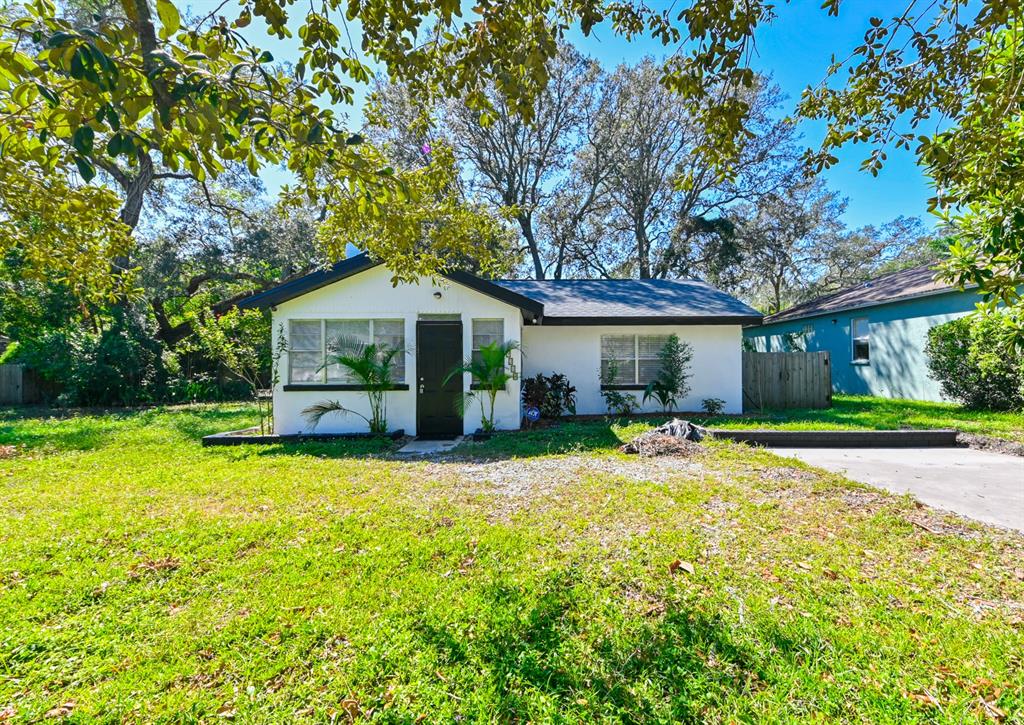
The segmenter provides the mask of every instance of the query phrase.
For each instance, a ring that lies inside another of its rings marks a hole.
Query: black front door
[[[459,373],[445,384],[444,380],[451,370],[462,362],[462,323],[458,321],[418,321],[417,326],[416,363],[418,389],[417,400],[417,432],[420,437],[445,437],[461,435],[463,431],[463,422],[458,410],[457,403],[463,387],[463,376]]]

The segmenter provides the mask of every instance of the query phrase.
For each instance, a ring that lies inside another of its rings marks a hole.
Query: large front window
[[[665,335],[615,334],[601,336],[601,366],[602,380],[615,385],[645,385],[655,379],[661,367],[659,353],[670,337]],[[612,369],[616,374],[611,377]]]
[[[404,321],[400,319],[333,319],[329,320],[290,320],[289,339],[289,383],[339,383],[344,384],[357,382],[346,368],[333,360],[338,353],[356,352],[360,345],[373,343],[403,350],[405,345]],[[405,353],[394,356],[394,382],[400,383],[405,381]]]

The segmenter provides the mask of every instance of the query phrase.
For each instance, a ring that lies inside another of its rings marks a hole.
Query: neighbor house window
[[[853,362],[869,362],[870,335],[870,328],[868,318],[854,318],[851,322],[852,354],[852,358]]]
[[[610,384],[621,385],[645,385],[656,377],[661,367],[659,353],[668,340],[668,335],[619,335],[601,335],[601,368],[602,380],[607,379],[610,369],[614,366],[616,374]]]
[[[473,359],[477,359],[481,348],[487,345],[496,343],[500,344],[504,342],[503,319],[472,319],[472,355]]]
[[[331,360],[337,353],[348,348],[354,351],[361,345],[372,343],[404,350],[404,320],[380,319],[363,319],[359,320],[291,320],[290,325],[289,354],[290,371],[289,383],[356,383],[347,369]],[[394,358],[394,370],[393,377],[396,383],[405,382],[405,355],[403,351]]]

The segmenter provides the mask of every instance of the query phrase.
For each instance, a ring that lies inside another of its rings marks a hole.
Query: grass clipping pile
[[[691,457],[699,455],[704,451],[699,442],[711,436],[705,428],[684,420],[674,419],[669,422],[643,434],[620,447],[621,452],[649,457],[662,456]]]

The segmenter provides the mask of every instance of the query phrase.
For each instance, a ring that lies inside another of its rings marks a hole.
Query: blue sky
[[[776,21],[760,30],[757,36],[757,53],[754,63],[757,70],[771,75],[790,98],[780,114],[791,112],[804,88],[821,81],[833,54],[842,59],[861,42],[871,16],[888,18],[895,9],[892,1],[858,0],[843,3],[839,17],[830,17],[820,8],[820,0],[794,0],[791,4],[780,4]],[[823,174],[829,185],[850,200],[843,220],[851,227],[882,223],[900,215],[919,216],[930,225],[934,219],[927,214],[926,201],[931,194],[927,179],[917,166],[912,152],[889,149],[889,160],[877,178],[859,170],[859,163],[868,154],[868,147],[862,146],[844,148],[838,155],[841,163]],[[589,38],[575,31],[570,37],[580,49],[609,68],[623,62],[633,62],[645,55],[662,56],[666,51],[660,44],[646,39],[630,42],[614,35],[610,28],[600,26]],[[277,60],[296,59],[298,44],[295,39],[281,41],[259,33],[254,22],[249,35],[254,43],[271,50]],[[823,124],[803,121],[800,126],[804,144],[815,147],[823,135]],[[287,172],[268,168],[261,175],[270,193],[289,180]],[[216,7],[214,0],[198,0],[189,4],[192,14],[201,15]],[[353,127],[360,122],[360,109],[355,108],[352,115]],[[292,9],[298,18],[301,8],[293,5]],[[357,105],[362,99],[361,91],[357,96]]]

